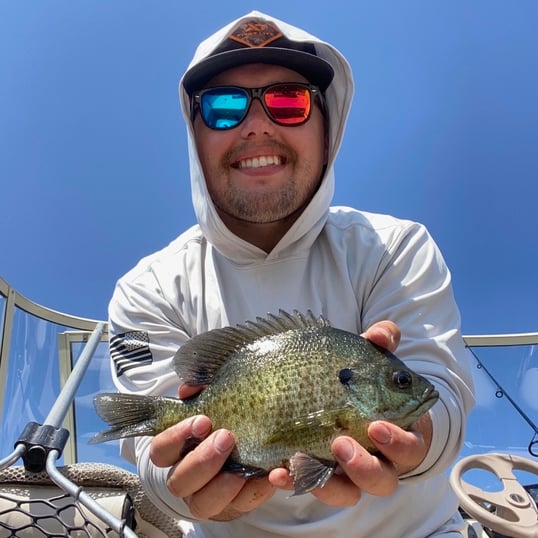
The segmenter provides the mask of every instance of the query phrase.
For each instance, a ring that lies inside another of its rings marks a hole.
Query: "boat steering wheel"
[[[513,473],[513,469],[527,471],[538,475],[538,463],[522,457],[498,453],[473,455],[462,459],[454,466],[450,474],[450,483],[457,496],[463,509],[481,523],[495,531],[514,538],[538,538],[538,508],[528,492],[521,485]],[[503,487],[502,491],[496,492],[487,492],[464,481],[462,477],[465,472],[476,468],[491,472],[497,476],[501,482]],[[494,513],[484,507],[484,503],[489,503],[494,509]]]

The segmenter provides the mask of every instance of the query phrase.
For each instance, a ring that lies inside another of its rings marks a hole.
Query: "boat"
[[[182,538],[176,523],[151,503],[142,490],[135,468],[120,457],[117,442],[89,446],[87,441],[104,426],[94,411],[92,403],[95,393],[115,389],[109,374],[108,336],[106,321],[89,319],[56,311],[33,302],[18,292],[0,277],[0,440],[0,536],[112,536],[164,538]],[[537,333],[464,336],[470,360],[474,362],[477,405],[469,417],[464,445],[458,459],[448,471],[451,483],[460,501],[460,511],[465,519],[465,538],[538,538],[538,431],[535,418],[538,412],[538,337]]]

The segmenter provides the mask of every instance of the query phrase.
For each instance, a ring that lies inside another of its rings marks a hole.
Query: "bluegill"
[[[331,443],[339,435],[351,436],[373,453],[376,449],[367,434],[368,425],[375,420],[385,420],[406,428],[418,420],[438,399],[438,393],[427,379],[413,372],[396,356],[358,335],[332,327],[323,316],[317,317],[310,312],[289,314],[281,310],[278,315],[271,314],[240,325],[212,330],[193,337],[180,348],[174,358],[175,370],[183,383],[207,386],[198,396],[184,400],[169,397],[108,393],[98,394],[93,401],[98,414],[112,428],[95,436],[91,442],[99,442],[120,438],[156,434],[190,416],[201,414],[210,416],[214,428],[225,428],[233,432],[237,444],[224,470],[241,473],[246,477],[260,476],[277,467],[287,467],[294,478],[295,495],[302,494],[323,486],[333,473],[336,463],[331,451]]]

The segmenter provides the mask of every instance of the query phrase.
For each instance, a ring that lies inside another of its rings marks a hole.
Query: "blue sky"
[[[287,0],[216,2],[101,0],[0,1],[0,230],[0,275],[24,295],[45,307],[102,320],[116,279],[133,266],[139,258],[163,246],[194,222],[190,196],[185,132],[177,97],[177,83],[199,41],[232,19],[256,7],[301,26],[340,48],[352,65],[356,80],[356,97],[338,163],[335,202],[425,222],[441,248],[450,267],[466,333],[528,332],[538,330],[538,233],[538,54],[538,4],[533,0],[512,2],[489,0],[340,1],[299,3]]]

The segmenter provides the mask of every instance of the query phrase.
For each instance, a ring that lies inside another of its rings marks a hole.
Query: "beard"
[[[277,191],[261,193],[235,189],[231,188],[222,193],[218,201],[214,200],[215,205],[223,212],[239,220],[259,224],[263,224],[275,222],[283,219],[289,216],[302,207],[309,200],[310,196],[304,201],[305,195],[301,196],[297,191],[294,185],[291,183],[284,188]]]

